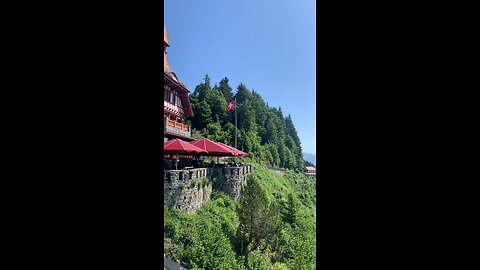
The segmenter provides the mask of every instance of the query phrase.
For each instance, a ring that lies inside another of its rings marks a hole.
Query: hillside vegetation
[[[275,269],[316,269],[316,225],[315,221],[316,211],[316,183],[302,174],[289,170],[281,177],[269,171],[264,165],[253,164],[253,171],[248,177],[246,186],[239,201],[235,202],[228,196],[220,192],[214,191],[211,199],[196,214],[189,214],[164,206],[164,241],[165,253],[167,257],[180,262],[189,269],[203,269],[207,270],[224,269],[246,269],[250,270]]]
[[[240,84],[235,94],[237,105],[238,149],[249,153],[257,163],[291,169],[302,173],[304,166],[301,143],[290,115],[284,116],[281,108],[270,107],[257,92],[248,89],[244,84]],[[218,85],[211,86],[210,78],[206,75],[203,82],[198,85],[190,96],[194,117],[192,121],[192,137],[197,138],[204,137],[233,146],[235,139],[235,119],[234,112],[226,110],[227,103],[233,98],[234,94],[227,78],[222,79]]]

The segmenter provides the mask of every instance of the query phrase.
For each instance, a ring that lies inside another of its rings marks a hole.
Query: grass
[[[282,203],[286,203],[289,194],[291,194],[298,198],[304,211],[311,217],[315,218],[316,214],[316,182],[310,178],[300,173],[297,173],[291,170],[287,170],[283,176],[280,176],[272,172],[263,165],[258,164],[254,164],[252,170],[252,175],[257,176],[257,179],[260,179],[259,183],[266,191],[270,201],[273,200],[278,200]]]
[[[236,241],[235,233],[239,223],[239,218],[237,214],[239,203],[231,199],[228,195],[214,190],[211,199],[206,203],[194,215],[175,209],[164,208],[164,241],[165,253],[169,259],[190,262],[201,259],[208,262],[201,254],[211,254],[217,248],[202,250],[210,247],[209,244],[226,238],[232,249],[229,254],[233,252],[233,246]],[[262,165],[244,160],[243,162],[252,164],[252,171],[248,177],[256,177],[261,187],[265,190],[270,201],[274,200],[286,205],[288,201],[288,195],[292,194],[299,200],[302,213],[315,228],[316,204],[316,182],[303,174],[288,170],[281,176],[274,173]],[[209,179],[196,179],[194,185],[199,188],[208,184]],[[285,265],[279,263],[274,269],[286,269]],[[217,233],[206,233],[210,230],[217,230]],[[286,244],[284,248],[289,248],[290,244]],[[241,258],[237,258],[240,265]]]

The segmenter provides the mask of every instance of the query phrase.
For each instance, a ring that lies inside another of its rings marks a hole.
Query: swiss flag
[[[230,101],[227,105],[226,110],[229,111],[234,110],[235,106],[235,100]]]

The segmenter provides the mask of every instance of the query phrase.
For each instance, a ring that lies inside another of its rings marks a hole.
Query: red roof
[[[206,153],[208,152],[180,139],[176,139],[165,142],[164,143],[164,153],[169,154],[192,153]]]
[[[308,166],[307,165],[306,170],[310,170],[308,171],[313,170],[317,170],[315,169],[317,168]]]
[[[183,108],[185,117],[189,118],[193,117],[193,111],[189,99],[188,95],[189,91],[183,83],[177,76],[169,65],[167,55],[165,50],[164,55],[164,83],[171,86],[172,88],[178,90],[179,94]],[[164,24],[164,41],[168,48],[169,44],[168,33]]]
[[[167,31],[165,25],[164,26],[164,43],[166,43],[169,48],[169,40]]]
[[[235,156],[238,154],[237,153],[230,149],[218,143],[217,143],[205,138],[197,140],[188,143],[207,151],[209,153],[206,155],[219,156]]]

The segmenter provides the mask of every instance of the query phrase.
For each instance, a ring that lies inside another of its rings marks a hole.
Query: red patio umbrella
[[[177,162],[175,164],[176,170],[177,168],[178,158],[178,154],[195,154],[208,153],[208,152],[180,139],[176,139],[165,142],[164,143],[164,153],[171,154],[177,154],[176,158]]]
[[[164,152],[168,154],[193,154],[208,153],[208,152],[202,149],[180,139],[175,139],[165,142],[164,143]]]
[[[236,156],[237,154],[236,152],[229,148],[205,138],[201,139],[200,139],[190,142],[189,143],[202,149],[208,152],[209,153],[205,155],[214,156]]]
[[[232,150],[232,151],[237,152],[235,153],[239,156],[248,156],[248,153],[246,153],[233,147],[227,145],[220,142],[217,143],[222,144],[220,145],[224,146]]]

